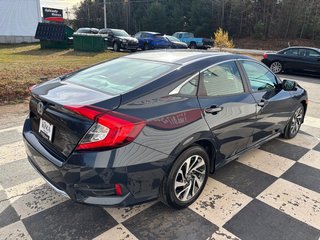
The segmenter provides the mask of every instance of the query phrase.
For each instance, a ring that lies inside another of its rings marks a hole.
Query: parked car
[[[101,29],[98,34],[101,34],[105,36],[108,46],[113,48],[113,50],[117,52],[121,50],[121,49],[125,50],[136,51],[138,47],[138,40],[135,38],[130,36],[125,30],[119,29],[113,29],[107,28],[109,29]]]
[[[179,40],[171,36],[162,34],[157,32],[151,32],[141,31],[137,33],[133,36],[139,40],[139,48],[143,50],[157,49],[174,48],[180,48],[182,49],[187,48],[187,45]]]
[[[168,35],[164,35],[164,36],[171,44],[169,48],[178,49],[187,49],[188,47],[189,46],[185,43],[181,41],[175,37]]]
[[[320,75],[320,50],[316,48],[302,47],[291,47],[282,50],[276,53],[264,53],[262,62],[268,66],[274,73],[291,72],[313,74]]]
[[[193,33],[185,32],[177,32],[172,35],[188,45],[189,48],[194,49],[198,48],[199,49],[207,49],[212,47],[213,46],[213,42],[211,39],[205,38],[195,38]]]
[[[137,33],[136,33],[134,37],[136,37],[139,41],[139,48],[143,50],[158,49],[163,49],[168,48],[172,45],[171,44],[166,38],[164,38],[163,34],[155,32],[151,32],[141,31]]]
[[[73,34],[97,34],[99,33],[99,29],[95,28],[80,28]]]
[[[95,65],[38,85],[31,89],[30,113],[24,124],[23,136],[29,161],[54,189],[78,202],[99,205],[130,205],[147,201],[160,197],[167,204],[178,209],[186,207],[196,200],[205,186],[209,173],[242,155],[243,153],[279,136],[286,138],[295,138],[304,119],[308,101],[306,91],[294,82],[287,80],[282,81],[263,64],[249,57],[224,53],[169,50],[165,51],[151,51],[129,55]]]

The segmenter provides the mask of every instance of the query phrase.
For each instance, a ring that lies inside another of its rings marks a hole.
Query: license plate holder
[[[53,125],[48,122],[45,120],[41,118],[40,117],[39,131],[40,135],[46,139],[51,142],[52,141],[53,129]]]

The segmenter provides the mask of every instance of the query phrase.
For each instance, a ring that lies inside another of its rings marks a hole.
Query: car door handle
[[[259,103],[257,104],[258,106],[263,107],[267,105],[268,101],[265,99],[261,99]]]
[[[213,114],[217,114],[219,112],[223,110],[223,107],[215,106],[211,106],[210,108],[206,108],[205,111],[207,113]]]

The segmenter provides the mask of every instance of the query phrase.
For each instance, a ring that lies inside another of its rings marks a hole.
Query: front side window
[[[64,79],[65,81],[101,91],[112,95],[121,94],[148,83],[162,76],[178,67],[177,65],[144,60],[131,59],[123,57],[118,59],[112,60],[83,70]]]
[[[212,67],[206,70],[202,74],[203,84],[204,90],[207,96],[221,96],[226,95],[243,93],[244,89],[240,74],[237,66],[235,62],[226,62]]]
[[[275,90],[278,86],[278,81],[275,75],[269,70],[265,67],[258,63],[251,61],[243,61],[242,64],[250,82],[252,91],[254,92],[261,91]]]
[[[306,52],[307,57],[320,57],[320,53],[316,51],[311,49],[307,49]]]

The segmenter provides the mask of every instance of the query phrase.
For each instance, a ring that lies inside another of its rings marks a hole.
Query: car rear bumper
[[[266,66],[270,67],[271,61],[265,58],[260,61],[266,65]]]
[[[89,152],[91,153],[82,152],[74,153],[70,155],[66,162],[62,162],[47,150],[30,130],[29,118],[25,123],[23,133],[25,146],[28,159],[31,164],[42,177],[48,182],[51,187],[59,193],[77,202],[89,204],[111,206],[126,206],[151,200],[159,197],[159,190],[162,180],[165,175],[165,169],[168,163],[168,159],[163,159],[156,162],[143,163],[130,166],[112,167],[111,162],[116,161],[115,157],[121,153],[121,148],[114,150],[106,151],[108,153],[100,157],[99,153]],[[123,193],[121,196],[117,195],[115,189],[115,184],[120,184]],[[109,159],[104,157],[109,155]]]

